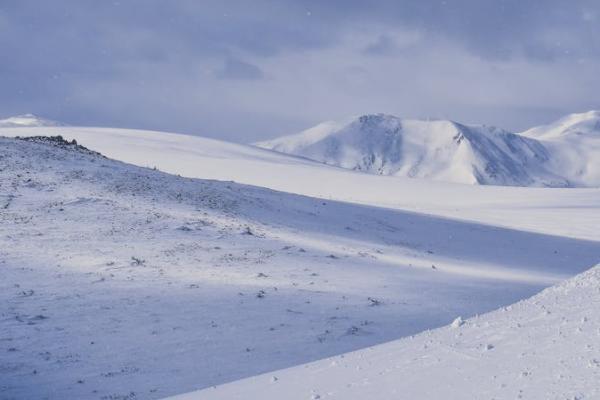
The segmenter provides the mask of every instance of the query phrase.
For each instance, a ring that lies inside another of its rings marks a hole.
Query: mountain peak
[[[570,115],[574,116],[580,116],[583,118],[600,118],[600,110],[591,110],[586,112],[580,113],[574,113]]]
[[[546,139],[554,139],[572,136],[596,136],[600,134],[600,111],[596,110],[592,110],[587,112],[570,114],[552,123],[532,128],[522,133],[525,136]]]
[[[600,120],[600,111],[596,110],[592,110],[587,112],[577,113],[573,113],[566,116],[560,119],[556,123],[561,123],[564,125],[573,125],[583,123],[587,121],[596,120]]]
[[[399,120],[399,118],[395,116],[387,114],[379,113],[375,113],[377,114],[364,114],[358,117],[357,120],[361,123],[367,125],[372,124],[376,124],[384,122],[391,120]]]
[[[402,119],[388,114],[367,114],[339,123],[321,124],[295,135],[288,136],[256,144],[261,147],[306,158],[347,169],[382,175],[389,175],[473,184],[528,185],[547,181],[533,176],[527,167],[547,160],[545,149],[533,139],[525,138],[494,127],[464,125],[450,120],[430,120]],[[559,186],[567,185],[565,181],[560,181]]]

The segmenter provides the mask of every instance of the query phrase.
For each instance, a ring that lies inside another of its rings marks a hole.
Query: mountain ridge
[[[597,141],[600,136],[600,111],[591,111],[586,113],[572,114],[553,124],[537,127],[521,133],[510,132],[493,126],[464,124],[449,120],[425,120],[403,119],[387,114],[367,114],[351,120],[323,123],[296,134],[255,143],[259,147],[303,157],[327,164],[353,170],[376,174],[421,178],[459,183],[508,186],[577,187],[600,186],[600,174],[595,173],[600,163],[600,148],[586,153],[585,165],[572,166],[573,156],[567,154],[574,148],[581,147],[577,140]],[[572,139],[583,135],[585,139]]]
[[[256,147],[284,155],[296,156],[310,161],[359,172],[473,185],[540,187],[600,187],[600,110],[568,115],[550,124],[540,126],[516,133],[492,126],[464,124],[456,121],[439,119],[405,119],[387,114],[368,114],[339,121],[326,121],[299,133],[256,143]],[[67,127],[63,123],[42,118],[31,113],[0,120],[0,128],[42,128],[54,128]]]

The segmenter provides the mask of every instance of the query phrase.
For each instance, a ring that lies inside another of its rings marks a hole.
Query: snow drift
[[[600,320],[598,310],[600,306],[600,265],[590,270],[528,299],[485,315],[464,321],[458,318],[452,325],[411,337],[304,365],[255,377],[214,388],[173,397],[172,400],[249,399],[358,399],[444,399],[487,398],[504,399],[515,398],[538,399],[594,399],[600,397],[600,361],[599,352]]]

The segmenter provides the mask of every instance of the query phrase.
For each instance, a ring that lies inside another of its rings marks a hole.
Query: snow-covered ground
[[[314,197],[417,212],[542,233],[600,241],[600,188],[542,188],[466,185],[390,176],[382,176],[348,170],[251,146],[198,137],[170,133],[109,128],[69,127],[36,127],[31,128],[0,128],[0,136],[62,135],[68,139],[72,139],[109,157],[139,166],[156,167],[162,171],[187,177],[231,181]]]
[[[538,188],[465,185],[358,172],[260,148],[185,135],[124,129],[51,126],[42,122],[24,127],[0,127],[0,137],[61,135],[118,162],[70,144],[0,138],[0,353],[0,398],[28,398],[153,399],[209,387],[387,342],[448,324],[458,316],[465,318],[509,305],[590,268],[600,260],[600,188]],[[238,393],[269,394],[281,398],[289,389],[302,398],[341,394],[354,375],[329,367],[334,359],[280,373],[287,378],[260,377],[192,395],[222,398]],[[444,347],[415,348],[412,358],[393,357],[395,347],[429,334],[350,354],[344,371],[364,371],[390,350],[391,354],[373,374],[396,380],[389,366],[416,362],[413,379],[396,388],[366,373],[365,380],[390,391],[424,390],[419,372],[438,359],[461,371]],[[591,127],[586,126],[550,136],[579,143],[596,144]],[[493,341],[485,352],[467,336],[463,346],[477,355],[504,354]],[[331,387],[319,379],[317,371],[332,371]],[[265,380],[284,383],[278,387],[265,386]],[[487,335],[482,323],[473,335]],[[469,322],[454,333],[478,325]],[[371,397],[361,388],[355,396]],[[447,339],[444,327],[437,343]],[[537,131],[527,133],[532,139],[542,135]],[[583,371],[582,384],[590,381]],[[562,125],[576,126],[571,119]]]
[[[600,399],[600,265],[576,277],[549,289],[529,299],[491,313],[464,321],[458,319],[449,326],[378,346],[267,374],[185,395],[177,396],[171,400],[251,399],[470,399]]]
[[[511,304],[596,264],[600,249],[598,238],[598,190],[575,190],[474,187],[391,178],[402,190],[419,189],[406,195],[414,202],[420,194],[430,214],[402,210],[403,199],[388,199],[394,208],[313,198],[232,183],[185,178],[117,162],[70,145],[0,138],[0,351],[3,355],[0,373],[0,397],[10,399],[32,398],[153,399],[199,389],[355,350],[448,324],[458,316],[468,317]],[[72,128],[18,128],[31,133],[60,129],[77,136],[82,144],[132,162],[146,152],[161,169],[178,168],[179,173],[200,176],[239,174],[249,180],[277,183],[283,176],[277,167],[270,176],[250,176],[274,165],[302,179],[286,183],[298,193],[334,186],[322,177],[342,177],[338,197],[351,196],[353,185],[370,183],[372,191],[386,191],[378,176],[359,174],[254,148],[191,137],[142,132]],[[475,221],[484,209],[504,211],[501,227]],[[471,219],[455,220],[440,216],[457,205],[462,188],[466,204],[456,211]],[[564,226],[583,207],[588,218],[581,218],[578,231]],[[528,212],[544,216],[544,222],[520,221]],[[526,224],[530,232],[502,227]],[[439,190],[449,197],[428,198]],[[226,171],[207,168],[214,161]],[[439,210],[430,205],[450,202]],[[481,211],[469,213],[469,205]]]

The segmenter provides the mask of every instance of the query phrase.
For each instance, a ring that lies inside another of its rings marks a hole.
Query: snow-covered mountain
[[[570,114],[550,124],[536,127],[530,129],[521,133],[524,136],[541,139],[562,139],[569,136],[582,137],[600,137],[600,111],[590,111],[588,112]]]
[[[582,129],[595,140],[600,136],[597,111],[566,117],[562,122],[546,127],[536,128],[521,135],[493,127],[466,125],[446,120],[408,120],[381,114],[364,116],[340,123],[328,122],[294,135],[257,143],[259,147],[304,157],[338,167],[378,174],[420,178],[470,184],[561,187],[568,186],[600,186],[600,152],[597,147],[585,153],[585,158],[576,166],[571,166],[569,152],[589,145],[578,136]],[[572,133],[558,145],[548,141],[556,136],[557,127],[568,133],[578,132],[576,139]],[[585,163],[588,169],[582,170],[581,163]]]
[[[202,138],[186,140],[189,147],[185,152],[201,154],[214,160],[209,170],[228,170],[227,166],[216,165],[226,163],[230,156],[245,158],[249,172],[242,171],[242,176],[258,177],[255,171],[257,164],[266,161],[286,166],[304,164],[309,160],[345,169],[377,175],[416,178],[466,184],[487,185],[548,187],[600,187],[600,110],[566,116],[553,124],[538,127],[516,134],[495,127],[467,125],[447,120],[410,120],[382,114],[368,115],[339,122],[326,122],[297,134],[257,143],[257,147],[277,152],[258,151],[251,147]],[[0,120],[0,135],[25,136],[31,133],[23,128],[34,129],[44,127],[52,130],[49,134],[62,134],[80,136],[103,147],[110,146],[109,141],[102,141],[100,135],[107,134],[113,136],[119,132],[117,140],[138,141],[142,132],[147,136],[150,132],[120,129],[67,127],[60,123],[28,114]],[[144,160],[148,166],[153,161],[143,151],[135,152],[116,144],[113,149],[129,158],[136,153],[136,161],[125,160],[139,164]],[[151,139],[157,145],[163,140]],[[118,155],[108,152],[112,156],[122,160]],[[285,158],[283,154],[295,156]],[[190,165],[187,171],[195,169]]]
[[[533,128],[522,133],[523,136],[539,140],[551,155],[547,163],[547,168],[567,178],[572,186],[600,186],[600,111],[592,111],[584,113],[571,114],[551,124]]]
[[[42,118],[33,114],[25,114],[21,115],[15,116],[4,119],[0,119],[0,127],[40,127],[49,126],[47,127],[56,126],[66,126],[63,123],[55,121]]]
[[[332,124],[320,125],[299,134],[259,143],[258,146],[304,157],[344,168],[385,175],[391,175],[475,184],[519,185],[526,186],[538,183],[556,184],[562,186],[567,183],[563,180],[553,178],[540,167],[549,158],[546,149],[536,140],[521,137],[496,128],[467,126],[450,121],[403,120],[394,116],[380,114],[362,116],[345,124]],[[535,165],[538,170],[532,170],[529,165]]]

